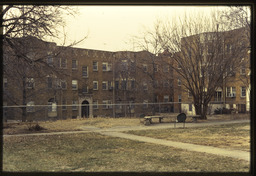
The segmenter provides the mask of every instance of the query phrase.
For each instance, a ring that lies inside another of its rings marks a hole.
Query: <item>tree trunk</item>
[[[202,115],[201,113],[201,118],[206,120],[207,118],[208,104],[209,103],[205,103],[204,105],[203,103]]]
[[[26,122],[27,113],[26,108],[26,103],[27,105],[26,100],[27,102],[26,97],[27,97],[26,92],[27,94],[26,89],[26,78],[24,75],[22,82],[23,80],[23,90],[22,101],[22,105],[25,107],[22,107],[22,122]]]

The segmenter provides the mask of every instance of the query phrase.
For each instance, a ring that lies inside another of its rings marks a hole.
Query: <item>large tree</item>
[[[13,92],[5,90],[4,91],[5,98],[22,109],[22,121],[26,121],[27,113],[27,105],[29,97],[32,96],[35,91],[28,90],[28,84],[33,84],[34,79],[45,80],[45,76],[50,75],[60,76],[61,74],[58,69],[48,62],[50,60],[57,57],[62,51],[64,47],[55,47],[55,43],[40,42],[43,40],[63,39],[63,44],[65,44],[65,34],[60,31],[61,29],[65,27],[65,22],[64,17],[68,15],[75,15],[76,13],[72,7],[56,5],[58,6],[21,5],[7,5],[2,7],[0,17],[1,15],[1,27],[3,30],[3,35],[1,35],[3,44],[4,62],[3,69],[4,75],[13,86],[12,88],[16,88]],[[21,96],[11,95],[18,91]],[[75,44],[78,42],[73,42],[70,46]]]
[[[222,86],[223,81],[235,71],[238,69],[242,61],[242,57],[247,53],[249,39],[245,32],[246,28],[235,29],[231,31],[224,31],[224,26],[221,25],[219,16],[213,12],[211,16],[200,13],[194,13],[194,15],[186,15],[178,21],[174,21],[170,22],[166,25],[165,32],[161,34],[165,42],[163,46],[170,51],[176,53],[174,59],[178,66],[179,67],[173,67],[182,79],[182,85],[192,94],[194,107],[195,107],[196,114],[201,115],[202,118],[206,119],[207,109],[208,111],[208,105],[218,88]],[[168,45],[166,45],[166,41],[168,41]]]

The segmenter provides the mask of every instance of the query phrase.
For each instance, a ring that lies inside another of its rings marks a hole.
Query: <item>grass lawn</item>
[[[165,139],[173,141],[203,145],[207,145],[216,147],[234,149],[246,151],[250,151],[250,123],[240,123],[238,124],[234,124],[220,125],[203,127],[191,128],[184,128],[168,129],[154,130],[132,131],[126,132],[128,133],[142,136],[146,136],[161,139]]]
[[[137,172],[144,171],[156,172],[160,171],[175,172],[183,171],[208,172],[249,172],[249,162],[242,160],[202,153],[192,152],[187,151],[170,147],[133,141],[119,138],[114,138],[94,133],[86,133],[84,134],[74,134],[58,135],[42,136],[4,137],[3,142],[3,171],[24,171],[28,172],[33,171],[74,172],[121,171],[133,171]],[[171,131],[165,131],[170,134]]]

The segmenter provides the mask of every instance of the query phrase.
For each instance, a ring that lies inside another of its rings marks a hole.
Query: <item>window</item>
[[[169,71],[169,66],[167,65],[163,65],[163,72],[166,73]]]
[[[189,110],[191,113],[192,109],[192,104],[189,104]]]
[[[52,77],[48,77],[47,80],[48,84],[48,88],[51,89],[52,87]]]
[[[181,102],[182,101],[181,96],[182,95],[178,95],[178,102]]]
[[[148,67],[147,64],[143,64],[143,71],[146,72],[148,71]]]
[[[130,65],[131,65],[130,71],[133,72],[135,72],[136,68],[136,65],[134,61],[132,61]]]
[[[82,93],[88,93],[88,86],[84,85],[82,87]]]
[[[122,90],[127,90],[127,81],[126,80],[122,80],[121,84]]]
[[[111,71],[112,69],[112,64],[111,63],[103,62],[102,65],[102,71]]]
[[[181,81],[178,77],[178,86],[181,86]]]
[[[78,100],[73,100],[72,103],[72,110],[77,110],[78,109],[78,105],[76,104],[78,104],[77,101]]]
[[[241,87],[241,97],[246,97],[246,87],[242,86],[244,87]]]
[[[107,85],[109,90],[112,90],[113,88],[113,82],[112,81],[108,81],[107,84],[109,85]]]
[[[78,61],[76,60],[72,60],[72,69],[77,69],[78,67]]]
[[[144,100],[143,103],[143,107],[144,109],[148,108],[148,100]]]
[[[222,92],[220,91],[216,91],[214,96],[214,100],[217,102],[221,102],[222,100],[221,101],[222,96]]]
[[[107,64],[108,63],[104,62],[102,64],[102,71],[107,71]]]
[[[98,71],[98,62],[94,61],[93,62],[93,71]]]
[[[3,87],[4,89],[7,88],[8,83],[7,82],[7,78],[3,78]]]
[[[103,107],[101,108],[105,109],[108,109],[108,100],[104,100],[102,101]]]
[[[192,95],[191,91],[188,90],[188,97],[192,97]]]
[[[26,108],[27,112],[35,112],[35,109],[34,104],[35,106],[34,101],[31,101],[27,103],[27,107]]]
[[[158,72],[158,65],[154,65],[154,72]]]
[[[34,88],[34,78],[27,78],[27,88],[32,89]]]
[[[118,90],[119,88],[119,81],[115,81],[115,89]]]
[[[110,100],[108,100],[108,108],[111,109],[112,109],[112,101]]]
[[[56,87],[57,89],[61,89],[61,79],[56,79]]]
[[[241,65],[240,72],[241,75],[245,75],[246,74],[246,70],[244,65]]]
[[[84,78],[88,78],[88,67],[87,66],[83,66],[82,69],[82,77]]]
[[[93,81],[93,90],[98,90],[98,81]]]
[[[66,80],[61,80],[61,87],[62,89],[66,89],[67,87],[67,85]]]
[[[135,79],[131,80],[131,89],[135,89],[135,80],[133,80]]]
[[[93,109],[98,109],[98,100],[94,100],[93,103]]]
[[[65,99],[63,100],[62,101],[62,110],[67,110],[67,108],[66,104],[67,104]]]
[[[47,59],[47,63],[49,66],[53,66],[53,57],[52,56],[48,56]]]
[[[168,88],[169,86],[169,81],[165,80],[163,83],[163,87],[165,88]]]
[[[102,90],[108,90],[108,82],[107,81],[103,81],[102,84]]]
[[[236,87],[226,87],[226,97],[236,97]]]
[[[148,90],[148,87],[146,82],[144,82],[143,85],[143,90],[146,91]]]
[[[169,95],[164,95],[164,102],[169,102]]]
[[[72,90],[77,90],[78,88],[78,81],[76,80],[72,80]]]
[[[60,58],[60,68],[67,68],[67,59],[63,58]]]

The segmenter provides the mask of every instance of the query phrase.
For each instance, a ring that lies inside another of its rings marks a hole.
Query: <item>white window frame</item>
[[[82,93],[88,93],[88,86],[83,85],[82,88]],[[86,91],[84,91],[85,88]]]
[[[29,112],[35,112],[35,105],[34,101],[29,101],[26,106],[26,111]]]
[[[72,70],[77,70],[78,68],[78,60],[74,59],[72,59]],[[73,65],[73,61],[75,61],[75,65]],[[75,66],[75,67],[74,68],[74,66]]]
[[[169,102],[169,95],[164,95],[163,100],[165,102]]]
[[[103,81],[102,84],[102,90],[108,90],[108,81]],[[104,86],[105,86],[105,87],[104,88]]]
[[[246,87],[245,86],[241,86],[241,96],[242,98],[246,97]],[[243,93],[243,87],[244,89],[244,96]]]
[[[63,69],[66,69],[67,67],[67,59],[65,58],[60,58],[60,63],[59,67]],[[63,67],[63,65],[64,65],[64,66]]]
[[[27,88],[30,89],[34,89],[35,87],[35,82],[34,78],[27,78]]]
[[[178,102],[182,102],[182,99],[181,95],[178,95]]]
[[[102,109],[108,109],[108,100],[103,100],[102,103]]]
[[[178,86],[181,86],[181,79],[179,77],[177,81]]]
[[[98,71],[98,62],[97,61],[93,61],[93,71]],[[95,64],[97,65],[94,65]]]
[[[143,64],[143,70],[144,72],[148,72],[148,65],[147,64]]]
[[[98,90],[98,81],[93,81],[93,90]],[[96,84],[96,89],[95,87]]]
[[[143,109],[147,109],[148,107],[148,100],[144,100],[143,103]]]
[[[93,108],[94,110],[98,109],[98,100],[94,100],[93,103]]]
[[[103,62],[102,65],[102,71],[104,72],[108,71],[108,63],[107,62]]]
[[[89,77],[88,72],[88,66],[83,66],[82,69],[82,77],[84,78],[88,78]]]
[[[74,111],[78,110],[78,101],[76,100],[72,100],[72,111]]]
[[[78,90],[78,80],[72,80],[72,90]]]
[[[146,91],[148,90],[148,85],[145,81],[143,84],[143,90]]]

